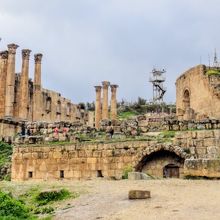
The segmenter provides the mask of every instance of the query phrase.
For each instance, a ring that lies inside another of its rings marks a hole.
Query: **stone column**
[[[100,128],[101,114],[101,91],[102,87],[100,86],[95,86],[96,95],[95,110],[95,128],[98,129]]]
[[[35,61],[35,68],[34,79],[34,83],[35,89],[40,90],[41,90],[41,65],[42,57],[43,55],[39,53],[40,54],[36,54],[34,55]]]
[[[102,111],[102,119],[107,119],[109,118],[108,107],[108,88],[110,84],[108,81],[104,81],[102,82],[103,88],[103,96]]]
[[[41,89],[41,65],[42,57],[43,55],[39,53],[34,55],[35,61],[35,65],[34,82],[34,89],[33,112],[33,121],[37,121],[41,120],[42,108],[43,103],[41,103],[41,96],[42,98]]]
[[[8,55],[8,51],[4,51],[0,52],[0,118],[3,118],[5,115],[5,107],[6,85],[7,68]]]
[[[8,47],[8,60],[7,71],[6,84],[6,88],[5,107],[5,116],[8,117],[13,117],[14,104],[14,100],[15,92],[14,94],[15,84],[15,60],[16,50],[18,47],[18,45],[14,44],[9,44]]]
[[[113,85],[109,86],[111,87],[111,118],[112,120],[116,120],[117,118],[117,104],[116,93],[118,86],[119,85]]]
[[[22,52],[22,69],[21,74],[20,89],[20,97],[19,118],[23,119],[27,119],[28,114],[29,96],[28,97],[29,91],[29,83],[28,85],[29,79],[29,59],[31,50],[27,49],[23,49]]]

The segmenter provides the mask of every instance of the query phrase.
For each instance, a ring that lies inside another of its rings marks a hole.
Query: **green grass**
[[[220,70],[216,70],[213,69],[209,70],[205,73],[210,76],[212,75],[216,75],[220,76]]]
[[[162,137],[165,138],[174,138],[175,136],[176,131],[165,131],[163,132],[162,133]]]
[[[137,112],[133,111],[127,111],[125,112],[120,112],[118,116],[119,119],[128,119],[134,117],[132,116],[136,116],[139,114]]]
[[[133,171],[133,169],[132,165],[128,164],[130,165],[125,166],[123,170],[123,173],[122,178],[124,179],[128,179],[128,173]]]
[[[57,201],[63,200],[71,197],[71,193],[68,190],[64,189],[60,189],[62,190],[58,190],[46,191],[38,193],[36,197],[35,198],[36,203],[39,205],[47,205],[47,204],[52,202]]]

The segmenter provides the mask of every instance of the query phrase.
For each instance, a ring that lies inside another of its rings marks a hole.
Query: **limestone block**
[[[204,141],[204,145],[205,147],[214,146],[216,141],[216,139],[214,138],[205,138]]]
[[[217,139],[220,139],[220,130],[214,130],[213,133],[214,133],[214,137]]]
[[[128,175],[128,179],[131,180],[144,180],[142,179],[147,180],[152,179],[150,176],[144,173],[140,172],[129,172]]]
[[[151,198],[151,196],[150,191],[142,190],[130,190],[128,196],[129,199],[146,199]]]
[[[210,158],[218,158],[220,153],[220,151],[219,147],[215,146],[210,146],[208,147],[207,148],[207,157]]]
[[[96,164],[97,162],[97,158],[87,158],[87,163]]]
[[[58,159],[62,158],[62,153],[61,152],[57,152],[57,151],[53,153],[53,157],[54,159]]]

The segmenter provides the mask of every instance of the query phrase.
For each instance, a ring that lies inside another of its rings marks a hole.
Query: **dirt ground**
[[[77,185],[88,192],[83,194],[79,198],[69,201],[71,208],[64,210],[58,210],[54,219],[57,220],[91,220],[95,219],[110,220],[175,220],[220,220],[220,181],[202,180],[162,179],[164,180],[149,180],[133,181],[129,180],[113,181],[101,180],[83,181],[77,182]],[[134,189],[151,190],[151,198],[146,200],[128,200],[128,190]],[[72,182],[73,186],[76,183]]]

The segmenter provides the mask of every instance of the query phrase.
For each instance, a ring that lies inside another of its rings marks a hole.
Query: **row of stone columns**
[[[8,44],[8,51],[0,52],[0,92],[0,117],[7,117],[14,118],[15,93],[15,66],[16,50],[19,46],[15,44]],[[28,116],[29,98],[29,59],[31,50],[27,49],[22,49],[22,66],[20,82],[19,107],[18,115],[20,119],[26,120]],[[41,62],[42,54],[35,54],[35,62],[34,85],[34,92],[40,89],[41,91]],[[35,109],[33,109],[33,113],[35,113]]]
[[[108,91],[109,85],[111,88],[111,111],[110,109],[111,120],[115,120],[117,117],[117,104],[116,93],[118,86],[119,85],[110,85],[110,82],[106,81],[102,81],[102,86],[95,86],[96,95],[95,110],[95,128],[99,129],[100,127],[100,121],[105,119],[109,119],[108,104]],[[103,88],[103,96],[101,99],[101,94]],[[101,101],[102,99],[102,103]]]

